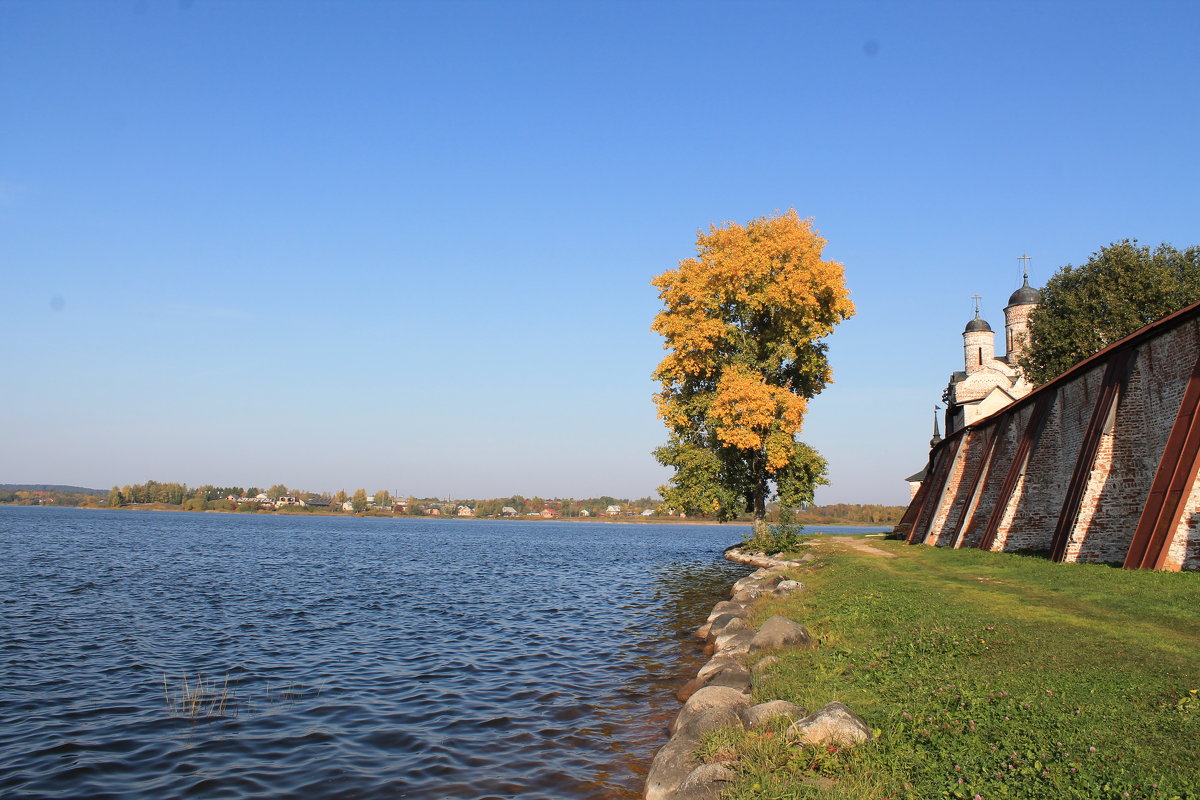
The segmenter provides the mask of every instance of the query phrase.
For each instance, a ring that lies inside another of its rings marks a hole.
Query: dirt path
[[[853,539],[851,540],[842,540],[837,543],[846,546],[863,553],[891,558],[898,557],[896,553],[889,552],[875,547],[861,540]]]

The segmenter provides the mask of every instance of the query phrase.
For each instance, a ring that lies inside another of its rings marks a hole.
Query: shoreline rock
[[[779,716],[790,720],[788,735],[803,744],[821,743],[856,744],[870,740],[871,730],[861,718],[840,702],[832,702],[810,715],[807,710],[783,699],[754,704],[751,697],[755,677],[780,660],[769,653],[750,667],[750,655],[778,649],[815,646],[814,638],[803,625],[782,616],[769,617],[758,630],[748,622],[753,604],[763,597],[780,597],[806,590],[805,584],[785,576],[784,571],[802,568],[811,555],[799,560],[784,559],[781,554],[747,553],[735,546],[724,551],[726,559],[756,567],[756,571],[736,581],[731,588],[731,599],[718,602],[694,635],[707,643],[705,650],[713,656],[676,694],[683,706],[669,727],[670,739],[655,754],[648,773],[644,793],[645,800],[718,800],[723,785],[736,777],[736,762],[700,764],[694,756],[705,732],[724,727],[754,729]]]

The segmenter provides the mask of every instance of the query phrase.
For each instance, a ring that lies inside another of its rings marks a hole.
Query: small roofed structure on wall
[[[1048,553],[1053,561],[1111,563],[1133,568],[1200,570],[1200,302],[1128,335],[995,413],[957,427],[932,447],[924,480],[894,532],[911,542],[958,548]]]
[[[905,479],[909,487],[910,497],[910,501],[915,497],[922,483],[926,479],[927,471],[924,466],[921,470]],[[938,408],[935,404],[934,408],[933,433],[930,442],[930,448],[935,447],[942,439],[938,426]]]

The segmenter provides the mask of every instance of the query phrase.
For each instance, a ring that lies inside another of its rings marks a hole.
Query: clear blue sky
[[[111,485],[153,480],[464,496],[650,494],[668,477],[649,452],[666,438],[650,399],[662,342],[648,330],[659,303],[649,278],[691,254],[698,227],[795,208],[828,238],[827,255],[843,262],[858,314],[833,335],[830,351],[836,383],[814,402],[802,437],[828,456],[832,481],[818,502],[906,502],[905,478],[925,461],[933,405],[962,357],[960,334],[977,292],[995,329],[1008,294],[1020,284],[1018,255],[1029,252],[1034,283],[1117,238],[1200,244],[1200,3],[844,2],[237,2],[0,0],[0,329],[7,355],[0,377],[0,481]]]

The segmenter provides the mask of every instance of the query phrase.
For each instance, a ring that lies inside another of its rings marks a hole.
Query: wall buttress
[[[999,494],[988,518],[983,535],[977,545],[978,549],[989,550],[994,543],[1000,523],[1013,498],[1014,489],[1028,461],[1033,445],[1037,439],[1045,422],[1054,396],[1044,393],[1037,398],[1000,489]]]
[[[1198,358],[1192,372],[1148,494],[1123,566],[1132,569],[1144,568],[1159,569],[1165,565],[1173,534],[1181,518],[1200,463],[1200,358]]]
[[[949,546],[956,549],[961,547],[962,541],[968,536],[975,526],[974,516],[990,469],[997,442],[1002,439],[1011,420],[1011,414],[1004,414],[997,426],[987,432],[983,452],[975,470],[968,484],[967,504],[959,518],[951,537]]]
[[[1101,437],[1111,422],[1118,398],[1129,374],[1129,368],[1135,351],[1129,349],[1115,354],[1107,363],[1101,385],[1094,402],[1092,412],[1068,486],[1051,544],[1051,559],[1057,562],[1063,562],[1071,535],[1074,531],[1080,510],[1080,505],[1089,482],[1093,477],[1093,470]]]

